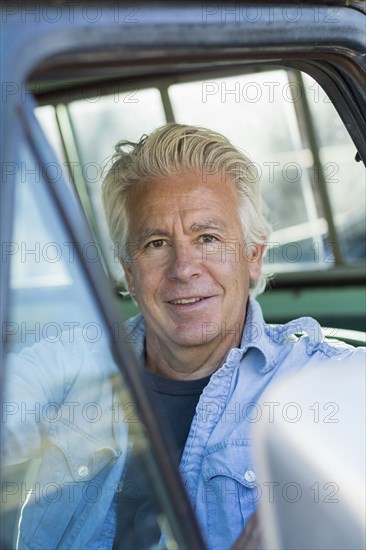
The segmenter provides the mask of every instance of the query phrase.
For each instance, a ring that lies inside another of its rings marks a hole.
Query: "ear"
[[[261,274],[263,256],[266,248],[266,244],[257,244],[252,243],[251,246],[250,253],[248,256],[249,268],[249,272],[250,280],[254,280],[254,281],[258,280]]]
[[[119,261],[125,273],[126,278],[129,292],[133,295],[135,294],[134,279],[134,278],[131,267],[121,258],[120,257]]]

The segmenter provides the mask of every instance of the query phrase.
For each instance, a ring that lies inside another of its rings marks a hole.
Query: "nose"
[[[173,245],[168,271],[168,275],[169,279],[178,281],[182,283],[187,283],[193,278],[199,277],[202,271],[201,260],[199,252],[192,244],[181,242],[177,242]]]

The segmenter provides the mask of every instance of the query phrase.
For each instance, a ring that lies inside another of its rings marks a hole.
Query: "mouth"
[[[168,301],[169,304],[176,306],[190,306],[209,299],[211,296],[204,297],[200,297],[196,296],[198,297],[189,297],[179,298],[172,300]]]

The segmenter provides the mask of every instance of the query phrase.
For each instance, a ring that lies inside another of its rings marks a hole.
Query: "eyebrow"
[[[195,223],[190,226],[190,231],[194,232],[198,232],[213,229],[219,229],[223,230],[227,228],[227,224],[224,222],[220,220],[216,219],[212,219],[199,223]]]
[[[193,233],[197,232],[210,230],[215,229],[222,230],[226,229],[227,225],[223,222],[217,219],[210,219],[212,220],[207,220],[201,223],[195,223],[191,225],[189,229]],[[150,238],[154,236],[169,237],[170,235],[165,229],[161,228],[151,228],[143,231],[139,234],[137,239],[138,243],[144,242]]]
[[[151,228],[153,229],[148,229],[144,231],[143,231],[139,234],[137,239],[139,243],[143,242],[150,238],[150,237],[158,235],[161,236],[169,236],[169,235],[165,229],[159,228]]]

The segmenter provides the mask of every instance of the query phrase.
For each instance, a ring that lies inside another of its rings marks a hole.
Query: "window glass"
[[[269,211],[269,217],[273,227],[273,232],[265,260],[268,272],[289,271],[301,269],[327,268],[332,265],[333,257],[328,255],[326,237],[327,223],[319,210],[310,182],[309,173],[313,163],[311,151],[304,147],[300,136],[299,125],[294,106],[299,99],[299,90],[289,78],[285,70],[271,70],[251,74],[174,85],[168,88],[177,122],[201,125],[218,131],[226,136],[255,162],[258,177],[261,181],[265,200]]]
[[[113,153],[115,144],[122,140],[138,141],[143,134],[147,134],[166,122],[164,111],[159,91],[155,88],[139,89],[136,85],[126,92],[117,87],[114,94],[72,102],[69,106],[69,110],[81,156],[82,170],[96,215],[96,221],[104,243],[107,262],[110,270],[116,279],[120,279],[121,271],[120,265],[113,253],[113,246],[109,236],[104,216],[99,214],[102,210],[100,187],[103,175],[103,168]]]
[[[271,69],[235,76],[175,84],[170,86],[168,91],[176,122],[205,126],[223,133],[255,162],[257,176],[261,183],[273,230],[265,260],[266,270],[273,273],[311,269],[330,269],[335,263],[333,248],[338,244],[329,241],[328,228],[318,184],[318,174],[321,169],[325,179],[342,256],[348,262],[364,260],[365,256],[365,174],[363,164],[355,162],[355,148],[339,116],[323,91],[315,81],[303,72],[305,95],[309,104],[319,143],[320,167],[316,165],[304,131],[306,125],[298,106],[305,98],[294,77],[295,72],[281,69]],[[121,269],[118,260],[114,255],[102,209],[100,193],[103,166],[112,153],[114,145],[123,138],[134,141],[166,122],[160,94],[157,88],[141,89],[136,88],[128,91],[120,90],[114,94],[71,102],[69,109],[81,155],[82,173],[87,185],[109,270],[116,280],[120,279]]]
[[[34,111],[36,117],[49,143],[52,148],[57,159],[57,163],[51,161],[46,169],[49,174],[55,177],[55,173],[61,181],[62,176],[71,188],[72,186],[74,167],[72,163],[70,164],[66,159],[62,141],[67,139],[67,135],[61,135],[56,117],[56,111],[55,106],[47,105],[37,107]]]
[[[38,120],[41,125],[46,136],[50,144],[53,148],[58,160],[62,166],[66,166],[63,148],[61,138],[56,119],[55,110],[54,106],[48,105],[43,106],[35,108],[35,114]]]
[[[100,315],[83,272],[82,265],[48,192],[41,171],[29,170],[35,161],[28,149],[19,145],[20,160],[29,169],[26,181],[18,172],[15,187],[15,226],[12,240],[7,246],[5,261],[10,262],[10,318],[3,329],[3,338],[7,343],[4,401],[2,405],[2,484],[1,547],[14,548],[18,537],[18,547],[51,548],[61,547],[100,548],[108,545],[115,532],[117,516],[124,526],[120,534],[120,547],[152,548],[158,544],[163,530],[171,547],[177,546],[169,528],[173,513],[132,396],[112,357],[112,338],[124,338],[132,343],[135,338],[133,331],[124,336],[122,327],[114,326],[110,332]],[[83,248],[83,262],[95,261],[91,251]],[[70,193],[65,185],[64,194]],[[21,517],[19,533],[17,526]],[[72,199],[70,195],[70,216]]]
[[[321,87],[307,75],[304,75],[308,100],[311,108],[311,114],[319,145],[319,153],[325,176],[328,193],[332,208],[334,221],[337,231],[342,254],[348,262],[363,261],[366,257],[366,244],[365,240],[366,222],[366,177],[365,168],[362,162],[355,162],[356,149],[344,125],[329,98]]]
[[[177,122],[199,125],[221,132],[237,146],[247,151],[254,160],[259,159],[264,155],[291,151],[299,148],[299,144],[294,142],[293,137],[294,127],[293,115],[291,111],[291,90],[288,86],[286,72],[282,70],[266,71],[266,72],[200,81],[176,84],[169,87],[169,93]]]

